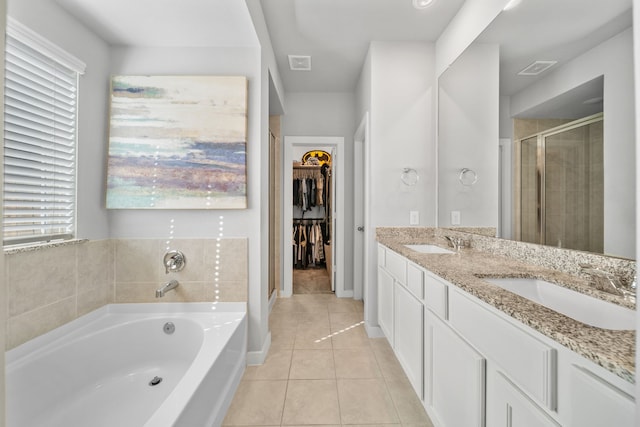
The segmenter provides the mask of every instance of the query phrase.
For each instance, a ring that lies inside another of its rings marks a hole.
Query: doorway
[[[331,272],[330,277],[337,297],[347,297],[344,287],[344,179],[344,137],[312,137],[284,136],[283,193],[283,201],[282,214],[283,220],[282,251],[283,257],[282,291],[281,296],[290,297],[293,293],[293,276],[294,254],[292,247],[292,226],[294,221],[293,202],[293,169],[294,161],[300,161],[294,154],[299,149],[309,151],[323,146],[332,151],[332,170],[333,203],[330,216],[331,246],[327,261],[329,263],[328,268]]]

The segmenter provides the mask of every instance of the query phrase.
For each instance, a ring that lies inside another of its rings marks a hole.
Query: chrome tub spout
[[[176,280],[172,280],[167,283],[161,288],[156,290],[155,294],[156,298],[160,298],[164,296],[167,292],[172,290],[178,287],[180,283]]]

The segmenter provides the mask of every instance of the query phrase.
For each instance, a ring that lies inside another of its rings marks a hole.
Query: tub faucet
[[[161,288],[156,290],[155,294],[156,298],[160,298],[164,296],[166,292],[170,291],[178,287],[180,283],[176,280],[172,280],[167,283]]]
[[[173,272],[178,272],[184,269],[186,262],[186,257],[181,251],[173,250],[168,252],[164,255],[163,262],[165,269],[166,274]]]

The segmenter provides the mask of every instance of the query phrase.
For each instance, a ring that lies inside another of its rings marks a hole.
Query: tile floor
[[[306,269],[293,269],[292,278],[292,289],[294,294],[311,294],[319,293],[332,294],[330,277],[326,267],[309,267]]]
[[[405,425],[433,427],[386,339],[368,339],[363,326],[363,305],[361,301],[337,298],[333,295],[321,294],[301,294],[276,301],[270,317],[272,343],[270,351],[264,364],[247,368],[224,422],[228,426],[367,425]]]

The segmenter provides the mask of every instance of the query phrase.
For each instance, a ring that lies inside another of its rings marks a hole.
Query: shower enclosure
[[[521,241],[550,245],[579,250],[602,253],[604,244],[604,208],[603,127],[603,114],[597,115],[574,121],[519,140],[520,188],[520,199],[519,228]]]

